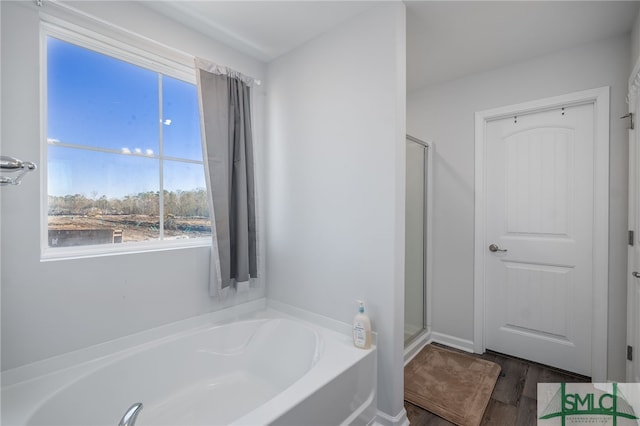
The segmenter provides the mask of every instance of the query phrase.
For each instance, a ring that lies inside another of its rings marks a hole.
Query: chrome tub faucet
[[[138,415],[143,407],[143,403],[135,403],[128,409],[120,421],[118,426],[134,426]]]

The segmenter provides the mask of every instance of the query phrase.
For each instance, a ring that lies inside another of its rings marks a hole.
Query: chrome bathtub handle
[[[135,403],[128,409],[120,421],[118,426],[134,426],[138,415],[140,411],[144,408],[142,403]]]

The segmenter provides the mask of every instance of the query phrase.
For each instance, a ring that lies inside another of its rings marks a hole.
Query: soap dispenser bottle
[[[372,340],[371,331],[371,325],[369,317],[365,313],[364,302],[360,300],[356,300],[359,305],[358,312],[354,319],[353,328],[353,337],[354,345],[359,348],[366,349],[370,349]]]

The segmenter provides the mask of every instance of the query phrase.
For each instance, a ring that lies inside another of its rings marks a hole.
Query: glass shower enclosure
[[[406,194],[405,227],[405,307],[404,340],[405,346],[422,334],[427,328],[426,260],[427,238],[427,190],[428,144],[407,134],[406,145]]]

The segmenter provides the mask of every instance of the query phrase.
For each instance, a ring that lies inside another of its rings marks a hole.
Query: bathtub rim
[[[338,333],[351,336],[352,326],[346,323],[283,303],[262,297],[252,301],[246,302],[205,314],[192,317],[144,330],[94,345],[72,351],[10,369],[0,371],[0,391],[52,373],[57,373],[97,359],[130,349],[137,346],[193,329],[216,325],[246,317],[261,311],[272,311],[328,329]],[[377,346],[377,333],[372,331],[372,345]]]

